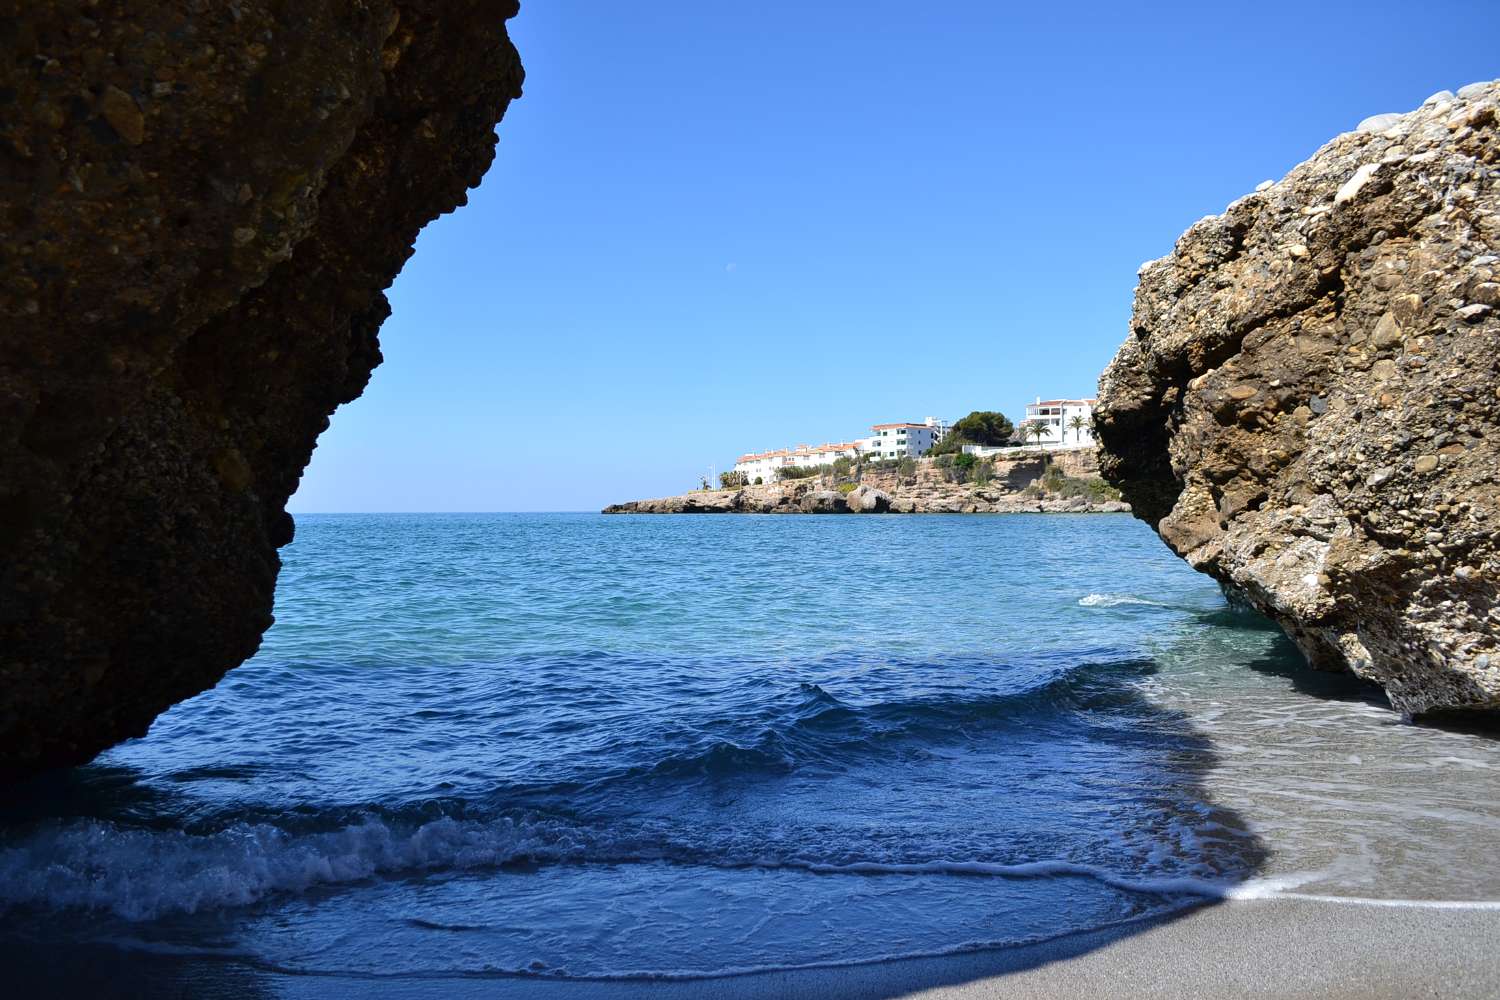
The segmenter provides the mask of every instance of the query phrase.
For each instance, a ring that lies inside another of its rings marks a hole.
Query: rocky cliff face
[[[224,4],[205,0],[31,0],[0,26],[0,508],[0,779],[83,761],[121,739],[142,734],[159,711],[210,686],[253,652],[269,623],[278,557],[294,528],[283,507],[334,407],[359,395],[380,357],[375,334],[389,310],[384,294],[426,221],[463,203],[493,158],[494,125],[519,91],[523,73],[504,26],[517,4],[503,0],[241,0]]]
[[[1130,336],[1101,380],[1097,427],[1104,449],[1102,471],[1175,551],[1282,624],[1316,667],[1351,670],[1382,684],[1396,707],[1410,713],[1500,707],[1500,288],[1500,82],[1436,95],[1409,115],[1379,115],[1329,143],[1306,162],[1188,230],[1170,256],[1142,266]]]

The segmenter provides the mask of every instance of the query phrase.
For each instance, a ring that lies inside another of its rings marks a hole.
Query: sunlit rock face
[[[0,510],[0,780],[77,762],[145,729],[161,710],[212,685],[255,650],[270,620],[278,556],[294,530],[284,506],[335,406],[359,396],[380,355],[375,334],[389,310],[384,294],[425,222],[460,205],[493,159],[494,126],[521,87],[522,69],[504,28],[515,2],[471,0],[163,0],[27,0],[18,15],[0,22]]]
[[[1500,337],[1500,89],[1499,81],[1436,94],[1411,114],[1377,116],[1333,140],[1277,183],[1268,183],[1185,232],[1171,255],[1141,267],[1130,336],[1100,381],[1101,471],[1176,552],[1281,624],[1316,667],[1351,670],[1383,685],[1397,709],[1412,713],[1500,707]]]

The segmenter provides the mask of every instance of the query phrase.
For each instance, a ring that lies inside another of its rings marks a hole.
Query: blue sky
[[[1015,416],[1031,396],[1087,394],[1126,333],[1137,266],[1168,251],[1186,226],[1290,168],[1368,114],[1413,109],[1432,92],[1499,75],[1500,3],[1009,4],[971,0],[911,2],[528,0],[510,28],[527,68],[526,92],[501,123],[498,159],[466,208],[429,224],[390,295],[395,312],[380,334],[386,360],[362,398],[337,411],[291,504],[292,511],[596,510],[607,502],[679,492],[746,451],[859,436],[872,423],[999,409]]]

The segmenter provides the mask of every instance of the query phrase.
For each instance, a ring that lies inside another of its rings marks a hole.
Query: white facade
[[[929,416],[925,418],[924,424],[933,430],[933,442],[936,443],[942,440],[948,434],[951,429],[951,423],[944,419]]]
[[[854,460],[858,455],[877,460],[915,457],[925,453],[948,433],[951,427],[949,421],[928,416],[923,423],[898,423],[873,425],[871,437],[856,440],[812,446],[807,445],[743,455],[735,463],[733,471],[744,474],[747,483],[753,484],[758,477],[764,483],[776,482],[782,469],[789,467],[830,467],[840,456]]]
[[[1025,442],[1054,447],[1092,447],[1096,444],[1093,432],[1093,409],[1098,400],[1092,398],[1044,400],[1037,396],[1035,403],[1027,405],[1025,417],[1016,427],[1018,435],[1029,425],[1040,425],[1047,433],[1041,437],[1024,436]]]
[[[790,467],[806,468],[831,466],[839,457],[854,458],[864,445],[863,441],[822,444],[818,446],[800,445],[793,448],[744,455],[739,458],[734,466],[733,471],[745,474],[747,483],[753,484],[758,477],[765,483],[775,483],[782,469]]]
[[[869,439],[871,456],[881,460],[897,459],[922,455],[936,443],[935,428],[926,424],[909,423],[875,424]]]

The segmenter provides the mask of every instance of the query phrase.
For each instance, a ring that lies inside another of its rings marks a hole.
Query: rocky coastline
[[[1414,112],[1374,116],[1331,141],[1305,162],[1187,230],[1170,256],[1142,265],[1130,335],[1101,380],[1096,421],[1103,473],[1177,554],[1281,625],[1315,668],[1353,672],[1383,686],[1395,708],[1410,714],[1500,709],[1500,274],[1500,90],[1500,80],[1435,94]]]
[[[1130,505],[1107,495],[1060,495],[1042,488],[1048,467],[1075,479],[1098,474],[1095,450],[1081,449],[1047,456],[1029,455],[996,463],[994,477],[986,484],[950,482],[931,460],[918,460],[916,472],[904,478],[891,471],[865,472],[857,484],[835,483],[832,475],[728,489],[695,491],[667,497],[614,504],[603,509],[605,514],[694,514],[698,513],[813,514],[881,513],[902,514],[1051,513],[1127,513]]]

